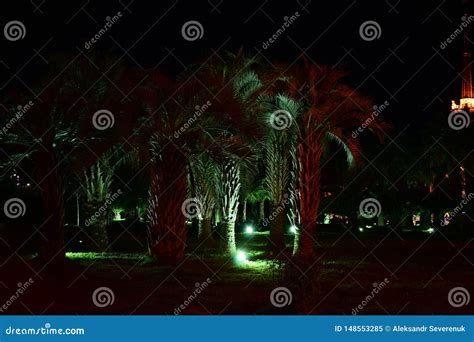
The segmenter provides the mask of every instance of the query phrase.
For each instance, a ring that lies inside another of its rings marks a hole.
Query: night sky
[[[74,1],[60,2],[35,0],[2,2],[0,12],[2,28],[8,21],[18,20],[25,24],[26,38],[13,42],[0,39],[2,91],[9,90],[27,92],[36,77],[48,68],[53,75],[59,72],[47,59],[57,53],[73,58],[82,50],[88,54],[114,50],[117,56],[122,56],[130,66],[140,68],[160,68],[175,76],[190,64],[202,60],[213,51],[236,50],[242,45],[249,54],[260,54],[262,60],[291,63],[304,51],[307,57],[319,63],[344,66],[349,73],[349,82],[365,94],[371,96],[378,105],[388,100],[390,105],[383,115],[398,129],[403,129],[410,123],[410,131],[415,131],[436,112],[449,112],[450,100],[459,98],[461,85],[458,73],[461,64],[462,34],[444,49],[439,46],[461,25],[462,1],[336,1],[324,2],[301,0],[294,2],[267,1],[261,2],[199,1],[146,1]],[[191,42],[184,40],[181,34],[181,25],[190,20],[198,20],[204,28],[203,38]],[[83,45],[102,28],[107,16],[112,16],[119,11],[123,13],[122,18],[87,51]],[[365,42],[359,35],[359,25],[368,20],[375,20],[381,27],[380,38]],[[290,26],[267,50],[261,47],[283,24],[285,16],[292,16],[297,10],[300,15]]]

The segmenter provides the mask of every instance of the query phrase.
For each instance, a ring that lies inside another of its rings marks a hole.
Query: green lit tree
[[[92,241],[91,248],[98,251],[103,252],[107,250],[109,246],[109,241],[107,233],[107,226],[109,222],[109,215],[111,211],[111,205],[123,191],[119,188],[117,193],[112,194],[112,186],[114,175],[118,167],[130,159],[131,153],[127,153],[123,148],[112,147],[101,156],[90,168],[83,170],[81,186],[85,199],[85,222],[86,230]]]
[[[195,196],[196,200],[199,205],[198,220],[198,239],[202,242],[207,244],[213,241],[212,230],[212,215],[216,207],[216,203],[218,199],[219,170],[215,161],[208,154],[200,154],[190,159],[190,164],[192,184],[192,192]]]
[[[246,195],[246,199],[248,203],[253,204],[258,204],[258,225],[266,225],[265,205],[265,201],[269,200],[270,198],[267,188],[265,186],[265,180],[260,180],[256,186]]]

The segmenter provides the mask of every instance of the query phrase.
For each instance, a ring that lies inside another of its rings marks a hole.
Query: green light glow
[[[247,225],[245,229],[246,234],[254,234],[254,230],[253,226],[249,225]]]
[[[435,232],[435,229],[431,227],[432,228],[429,228],[423,232],[425,232],[431,234]]]
[[[114,208],[112,209],[113,215],[113,221],[122,221],[126,220],[120,215],[125,211],[125,209],[121,208]]]
[[[248,261],[246,252],[242,250],[238,250],[236,254],[236,258],[237,262],[242,263],[246,263]]]
[[[67,259],[80,260],[147,260],[150,258],[148,255],[139,253],[110,253],[88,252],[65,252]]]
[[[290,232],[294,234],[298,233],[297,232],[298,228],[296,225],[292,225],[290,228]]]
[[[359,232],[364,232],[364,228],[360,227],[359,228]]]

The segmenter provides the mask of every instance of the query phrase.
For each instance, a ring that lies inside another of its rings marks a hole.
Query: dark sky
[[[441,1],[437,0],[423,1],[403,0],[329,1],[301,0],[295,1],[143,1],[63,1],[36,0],[32,1],[2,1],[0,7],[1,28],[10,20],[20,20],[27,30],[24,39],[12,42],[0,37],[0,63],[2,91],[13,89],[23,92],[43,70],[56,67],[46,62],[53,53],[76,55],[84,47],[84,43],[95,35],[104,25],[107,17],[121,11],[123,16],[87,53],[105,51],[113,47],[119,57],[123,55],[131,66],[149,68],[157,66],[175,74],[191,63],[215,50],[235,50],[242,46],[251,54],[260,54],[263,59],[291,63],[303,50],[310,59],[319,63],[344,65],[350,74],[349,82],[380,104],[387,100],[391,104],[384,114],[399,129],[410,123],[415,127],[422,125],[435,112],[449,112],[450,100],[459,96],[461,84],[458,74],[461,62],[462,34],[441,51],[440,44],[460,26],[463,12],[461,0]],[[191,42],[181,36],[181,25],[190,20],[199,20],[204,30],[202,38]],[[380,38],[370,41],[363,40],[359,34],[359,26],[367,20],[377,21],[381,29]],[[261,46],[282,26],[285,16],[292,16],[297,10],[301,16],[265,51]]]

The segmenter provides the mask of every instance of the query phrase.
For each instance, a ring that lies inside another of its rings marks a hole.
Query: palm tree
[[[303,111],[296,121],[298,132],[297,150],[298,168],[298,190],[300,203],[301,226],[295,235],[294,255],[302,259],[310,259],[314,257],[314,234],[320,199],[321,161],[328,144],[333,142],[339,145],[346,155],[349,166],[359,157],[360,153],[357,140],[351,137],[352,129],[359,127],[369,119],[373,108],[371,100],[365,97],[349,86],[342,83],[345,73],[339,69],[325,66],[319,66],[304,59],[304,64],[296,65],[287,72],[288,77],[287,94],[296,101],[302,102]],[[382,129],[386,125],[378,118],[371,121],[367,129],[373,132],[381,139]]]
[[[283,94],[278,94],[267,98],[267,106],[271,109],[267,119],[270,128],[267,134],[265,158],[265,181],[271,201],[271,207],[272,219],[270,223],[270,233],[269,248],[271,252],[277,253],[283,250],[285,246],[284,240],[286,209],[291,205],[291,198],[296,194],[289,192],[292,176],[291,172],[294,165],[294,154],[291,153],[295,149],[297,132],[296,125],[291,125],[291,121],[299,116],[301,111],[301,104],[294,100]],[[294,223],[294,216],[290,211],[289,215]],[[284,125],[278,126],[278,120]]]
[[[245,196],[247,202],[251,204],[258,204],[258,225],[264,226],[266,227],[268,223],[266,220],[265,209],[265,201],[269,200],[270,198],[268,191],[265,186],[265,180],[259,180],[252,190]]]
[[[198,219],[198,239],[204,243],[212,242],[212,215],[216,207],[216,203],[218,199],[218,185],[219,171],[216,162],[208,154],[200,154],[190,159],[189,168],[191,171],[191,181],[193,189],[192,191],[199,206]]]
[[[107,229],[111,201],[115,201],[117,196],[121,195],[122,191],[119,188],[116,194],[112,194],[112,186],[114,173],[121,164],[130,159],[130,153],[119,147],[113,147],[104,153],[90,168],[83,170],[81,186],[85,196],[85,212],[86,216],[85,225],[93,243],[92,248],[101,252],[107,251],[109,244]]]
[[[108,166],[105,160],[101,158],[87,170],[83,170],[83,182],[84,186],[86,219],[85,224],[88,229],[92,242],[96,245],[91,247],[103,253],[108,247],[109,242],[106,229],[107,225],[107,208],[105,208],[104,204],[110,195],[110,190],[112,183],[113,172],[109,172]],[[101,208],[104,210],[99,210]]]
[[[102,71],[113,63],[107,56],[93,61],[82,55],[76,59],[73,65],[67,65],[71,59],[60,60],[55,66],[60,65],[64,71],[60,76],[46,77],[47,87],[38,87],[39,97],[31,108],[26,112],[21,121],[0,137],[3,143],[9,147],[13,153],[3,164],[7,170],[14,167],[27,158],[35,159],[34,180],[41,196],[44,221],[40,229],[43,240],[41,245],[39,257],[44,264],[60,267],[63,263],[65,249],[64,226],[65,175],[74,173],[95,163],[102,153],[116,143],[119,137],[128,137],[134,124],[134,116],[126,115],[134,105],[130,102],[121,102],[123,96],[110,86],[110,81],[103,77]],[[107,119],[116,122],[107,129],[97,129],[103,122],[97,122],[96,112],[104,108],[113,115],[107,115]],[[123,82],[123,71],[118,64],[111,80],[119,87],[131,87],[128,82]],[[14,95],[10,100],[20,103],[25,102],[24,98],[19,99]],[[7,118],[13,114],[8,111]]]
[[[259,128],[255,120],[251,120],[249,103],[255,96],[251,90],[257,82],[257,76],[251,73],[236,73],[223,64],[221,59],[214,56],[191,75],[187,74],[176,80],[171,79],[156,71],[151,72],[149,80],[142,89],[142,98],[151,119],[150,138],[152,145],[150,152],[152,182],[150,191],[149,224],[150,252],[156,259],[166,263],[176,263],[183,260],[187,234],[182,204],[191,202],[186,200],[188,176],[192,167],[188,168],[192,155],[204,152],[220,158],[220,169],[226,174],[221,179],[226,182],[219,191],[227,199],[219,199],[229,231],[235,223],[234,208],[239,189],[239,173],[233,156],[248,154],[248,142],[236,133],[245,132],[250,136]]]
[[[231,255],[236,252],[235,226],[239,204],[240,190],[241,185],[240,180],[240,167],[235,159],[229,158],[220,167],[219,181],[220,185],[219,192],[220,206],[222,213],[221,227],[223,228],[223,250]]]

